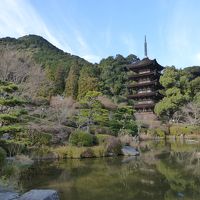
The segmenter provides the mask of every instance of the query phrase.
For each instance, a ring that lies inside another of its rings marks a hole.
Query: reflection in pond
[[[62,200],[87,200],[91,199],[100,200],[152,200],[196,200],[200,199],[200,147],[199,143],[194,144],[180,143],[171,143],[162,141],[160,142],[155,142],[141,143],[138,147],[141,153],[141,155],[137,157],[123,157],[100,159],[71,160],[37,163],[32,167],[22,172],[20,178],[19,183],[24,191],[34,188],[50,188],[58,190]]]

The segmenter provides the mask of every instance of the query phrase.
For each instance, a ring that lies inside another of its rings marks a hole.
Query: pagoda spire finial
[[[146,59],[148,57],[147,54],[147,45],[146,36],[145,34],[145,39],[144,48],[144,52]]]

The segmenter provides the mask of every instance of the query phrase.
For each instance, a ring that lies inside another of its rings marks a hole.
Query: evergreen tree
[[[79,74],[79,70],[80,70],[78,65],[72,65],[69,72],[68,76],[66,80],[65,90],[65,94],[66,96],[70,96],[74,99],[76,99],[78,94],[78,84]]]
[[[94,91],[98,90],[98,80],[94,75],[94,70],[92,66],[85,66],[81,69],[80,74],[80,76],[78,82],[78,99],[80,99],[84,97],[88,91]]]
[[[180,109],[183,105],[192,100],[191,90],[190,85],[189,78],[189,74],[187,74],[182,70],[178,70],[174,66],[170,67],[166,67],[163,74],[160,78],[160,82],[161,84],[164,88],[161,92],[164,96],[164,97],[161,101],[157,103],[155,107],[155,111],[157,115],[168,120],[171,118],[174,113]]]
[[[104,109],[102,106],[102,105],[98,99],[98,97],[102,95],[100,92],[94,91],[88,91],[85,96],[84,96],[80,102],[81,106],[79,114],[77,117],[77,121],[78,120],[80,124],[79,126],[86,126],[87,128],[87,132],[90,133],[90,127],[95,124],[101,125],[106,123],[109,120],[108,115],[108,110]]]
[[[102,93],[110,97],[113,97],[118,101],[123,98],[127,91],[126,87],[128,79],[127,80],[126,65],[138,60],[138,59],[135,55],[130,55],[126,58],[122,57],[124,56],[118,54],[115,58],[111,56],[107,57],[109,58],[103,59],[101,60],[99,65],[100,71],[100,89]]]
[[[58,94],[62,94],[65,88],[65,81],[66,71],[63,66],[59,66],[61,67],[57,67],[55,74],[55,82],[54,80],[55,84],[55,93]]]
[[[7,148],[12,150],[12,149],[16,150],[15,145],[21,141],[22,137],[21,133],[23,129],[19,124],[21,118],[20,118],[24,111],[17,109],[15,109],[24,103],[25,102],[14,97],[13,93],[18,89],[16,85],[12,83],[8,82],[0,81],[0,131],[0,141],[2,141],[6,144]],[[6,138],[5,134],[7,134]],[[4,136],[3,138],[1,137]]]

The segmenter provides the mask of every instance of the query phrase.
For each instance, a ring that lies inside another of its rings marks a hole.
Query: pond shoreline
[[[139,141],[155,140],[185,140],[196,139],[200,140],[200,135],[192,135],[194,134],[188,135],[183,135],[183,134],[176,136],[178,135],[166,135],[166,137],[162,137],[156,136],[156,137],[151,135],[141,134],[139,137]]]
[[[23,176],[19,177],[17,175],[15,180],[18,185],[12,185],[16,187],[16,191],[22,191],[22,193],[35,189],[52,189],[57,191],[61,200],[69,199],[70,200],[85,200],[89,198],[92,199],[96,195],[97,200],[106,199],[107,196],[114,197],[110,199],[117,200],[123,199],[127,200],[134,196],[136,190],[138,195],[136,199],[145,199],[142,190],[148,191],[151,189],[154,199],[162,199],[163,195],[168,193],[171,183],[171,178],[173,178],[173,183],[180,187],[179,183],[182,180],[189,185],[194,180],[196,187],[193,188],[193,184],[189,186],[189,191],[184,188],[176,190],[171,189],[171,193],[175,200],[180,192],[187,198],[190,194],[190,190],[194,193],[195,197],[194,199],[197,200],[198,192],[196,188],[200,186],[200,179],[193,178],[199,175],[199,167],[197,159],[200,159],[200,145],[196,143],[192,144],[190,139],[185,142],[181,140],[174,141],[159,139],[161,140],[140,141],[138,148],[141,153],[139,157],[123,156],[108,157],[102,158],[80,159],[52,159],[40,160],[27,168],[18,168],[17,171],[21,170]],[[122,195],[116,193],[120,188],[122,192]],[[162,193],[157,193],[158,188]],[[172,177],[171,173],[177,175]],[[104,189],[105,193],[100,192]],[[141,187],[135,187],[141,184]],[[189,175],[185,174],[186,170]],[[127,198],[126,194],[130,194]]]

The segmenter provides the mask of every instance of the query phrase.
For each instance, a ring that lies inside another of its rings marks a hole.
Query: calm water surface
[[[21,188],[25,191],[35,188],[49,188],[58,190],[62,200],[200,200],[200,144],[190,144],[191,142],[174,143],[162,142],[158,142],[140,143],[139,148],[141,155],[135,158],[127,157],[75,160],[58,161],[38,163],[23,172],[20,177],[19,184]]]

